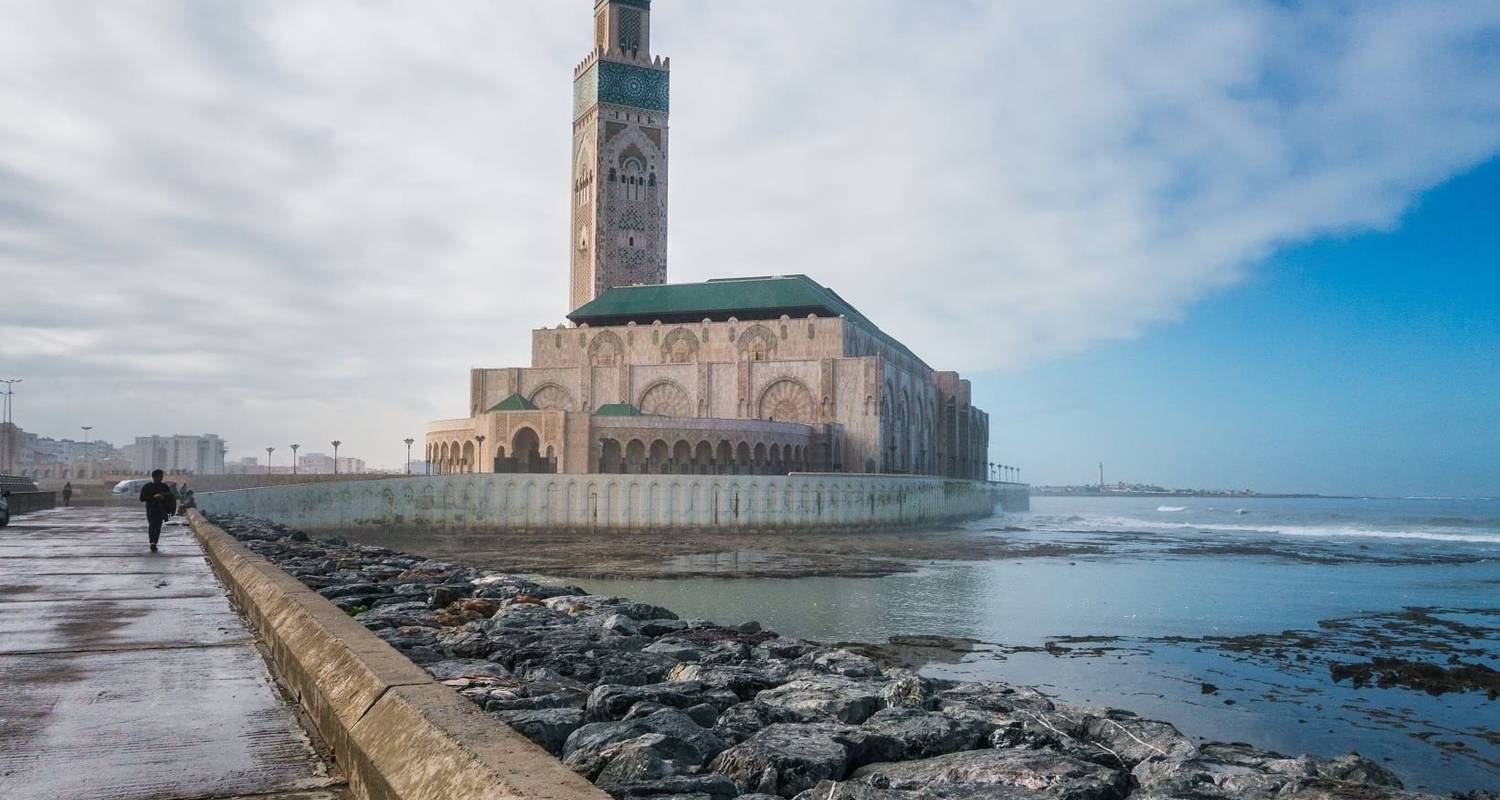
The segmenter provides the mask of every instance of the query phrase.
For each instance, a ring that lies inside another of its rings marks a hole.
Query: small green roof
[[[794,275],[719,279],[698,283],[645,285],[612,288],[569,314],[568,319],[574,323],[595,326],[625,325],[632,321],[641,326],[659,320],[665,323],[688,323],[708,319],[722,321],[732,316],[741,320],[771,320],[784,315],[794,318],[803,318],[810,314],[821,317],[843,317],[868,331],[898,351],[920,362],[925,363],[902,343],[884,332],[832,290],[801,274]]]
[[[487,413],[517,411],[529,411],[538,410],[534,404],[519,393],[513,393],[489,409]]]
[[[613,417],[632,417],[647,416],[632,404],[625,403],[610,404],[602,405],[594,412],[594,416]]]

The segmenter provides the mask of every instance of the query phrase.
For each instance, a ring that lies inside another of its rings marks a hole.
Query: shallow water
[[[1035,498],[1032,513],[996,517],[968,527],[1022,543],[1059,542],[1098,545],[1098,553],[974,562],[924,563],[917,572],[877,578],[577,580],[592,592],[626,595],[694,617],[729,623],[753,620],[784,634],[826,641],[884,642],[893,636],[937,634],[979,640],[972,649],[927,663],[923,671],[934,676],[992,678],[1039,687],[1070,702],[1116,706],[1173,722],[1191,736],[1246,742],[1286,752],[1337,753],[1352,749],[1387,763],[1413,788],[1443,791],[1500,786],[1500,703],[1477,691],[1432,696],[1410,688],[1358,688],[1333,681],[1328,664],[1361,661],[1381,655],[1445,664],[1451,657],[1500,669],[1500,502],[1489,500],[1305,500],[1097,498]],[[1446,609],[1428,618],[1401,614],[1409,607]],[[1308,638],[1243,639],[1303,631]]]

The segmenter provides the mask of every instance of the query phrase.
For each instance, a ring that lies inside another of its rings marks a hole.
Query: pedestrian
[[[162,526],[165,520],[171,516],[176,506],[176,499],[172,487],[163,481],[164,472],[158,468],[151,473],[152,481],[142,488],[139,499],[146,504],[150,550],[154,552],[158,552],[158,542]]]
[[[64,487],[62,489],[62,495],[64,506],[69,508],[73,491],[70,481],[65,483]]]

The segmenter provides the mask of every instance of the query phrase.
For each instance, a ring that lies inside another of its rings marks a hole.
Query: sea
[[[943,678],[990,679],[1036,687],[1064,702],[1120,708],[1175,724],[1187,735],[1204,740],[1245,742],[1289,754],[1360,752],[1396,771],[1410,789],[1438,792],[1500,787],[1500,704],[1491,670],[1500,670],[1500,498],[1266,498],[1036,497],[1030,512],[999,515],[964,526],[973,535],[1003,537],[1017,555],[978,561],[921,562],[912,571],[883,577],[717,578],[576,581],[592,592],[617,594],[665,606],[684,616],[734,624],[753,620],[785,635],[827,642],[897,643],[911,648],[924,675]],[[1449,682],[1461,670],[1470,680]],[[1430,665],[1404,672],[1398,665]]]

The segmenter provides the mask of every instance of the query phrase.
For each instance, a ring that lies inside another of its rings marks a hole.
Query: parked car
[[[145,486],[151,482],[150,479],[130,479],[123,480],[116,484],[111,491],[113,495],[122,496],[136,497]]]
[[[0,527],[4,527],[8,524],[10,516],[8,499],[10,495],[10,491],[0,491]]]

